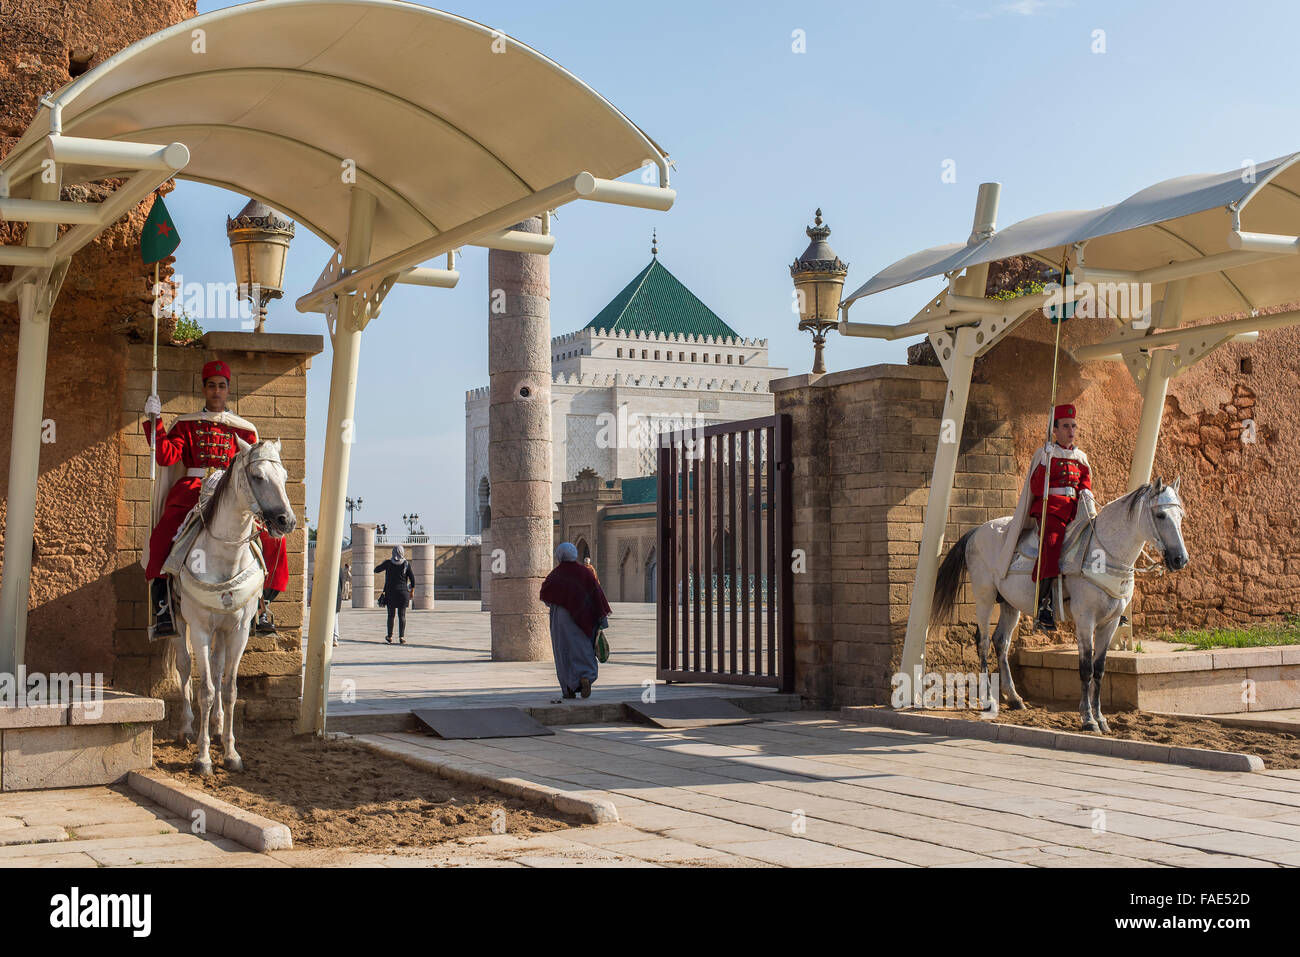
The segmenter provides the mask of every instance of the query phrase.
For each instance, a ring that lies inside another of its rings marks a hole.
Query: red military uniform
[[[1032,575],[1034,581],[1055,577],[1060,574],[1059,561],[1065,530],[1077,513],[1080,491],[1084,489],[1091,491],[1090,471],[1085,460],[1052,457],[1050,462],[1051,472],[1046,505],[1046,530],[1043,534],[1043,546],[1041,570],[1036,566]],[[1040,463],[1031,475],[1030,486],[1033,497],[1029,513],[1037,523],[1043,519],[1043,505],[1045,465]],[[1074,448],[1064,449],[1050,442],[1047,451],[1058,454],[1074,452]]]
[[[259,440],[256,431],[216,421],[222,414],[206,412],[177,421],[168,432],[158,420],[153,442],[157,464],[163,467],[181,463],[190,471],[173,485],[167,496],[161,517],[150,538],[146,577],[151,580],[162,576],[162,567],[177,533],[186,516],[196,503],[206,469],[226,469],[238,450],[236,436],[251,445]],[[261,531],[260,540],[267,571],[266,588],[284,591],[288,583],[288,563],[283,553],[283,541]]]

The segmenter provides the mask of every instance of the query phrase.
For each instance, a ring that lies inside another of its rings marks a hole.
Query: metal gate
[[[657,676],[668,681],[722,683],[778,688],[785,693],[793,692],[794,662],[792,606],[790,416],[778,415],[658,436],[658,515]]]

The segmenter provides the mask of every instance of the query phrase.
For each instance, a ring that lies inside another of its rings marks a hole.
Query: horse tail
[[[931,623],[947,621],[951,616],[962,578],[967,570],[966,550],[969,541],[978,529],[972,529],[959,539],[949,550],[942,562],[938,571],[930,619]]]

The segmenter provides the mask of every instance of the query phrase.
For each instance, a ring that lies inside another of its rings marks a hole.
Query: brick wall
[[[281,440],[281,459],[288,473],[288,497],[300,521],[286,541],[291,570],[288,588],[272,605],[279,635],[251,636],[240,667],[237,714],[243,728],[261,731],[286,731],[297,716],[301,685],[301,646],[304,603],[305,485],[306,373],[312,357],[323,349],[322,336],[211,332],[195,345],[159,347],[159,389],[165,426],[177,415],[202,408],[201,368],[208,360],[221,359],[231,367],[230,409],[256,426],[261,437]],[[147,637],[147,591],[139,558],[150,531],[149,451],[142,428],[144,401],[150,390],[152,346],[141,344],[127,347],[126,386],[122,395],[119,437],[122,494],[118,500],[116,524],[117,549],[111,570],[116,603],[114,687],[168,699],[168,726],[175,727],[180,689],[164,670],[164,642],[150,643]]]
[[[816,706],[888,703],[891,678],[900,660],[946,383],[940,369],[912,366],[880,365],[817,377],[795,376],[772,383],[777,413],[791,414],[793,433],[793,545],[807,554],[807,571],[794,579],[796,690]],[[972,386],[946,535],[948,544],[970,529],[1014,510],[1019,491],[1010,429],[986,385]],[[970,625],[933,629],[927,647],[927,666],[973,669],[974,655]],[[974,611],[967,584],[959,595],[958,620],[972,621]]]

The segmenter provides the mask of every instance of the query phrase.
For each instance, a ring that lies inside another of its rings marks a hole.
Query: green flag
[[[155,199],[142,230],[141,243],[141,252],[143,263],[148,264],[157,262],[171,255],[180,244],[180,237],[161,196],[156,194]]]
[[[1063,301],[1057,305],[1049,305],[1044,308],[1044,314],[1051,324],[1055,325],[1073,318],[1075,314],[1077,303],[1069,294],[1073,292],[1074,280],[1071,272],[1066,270],[1061,281]]]

